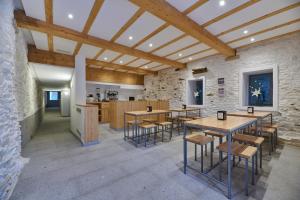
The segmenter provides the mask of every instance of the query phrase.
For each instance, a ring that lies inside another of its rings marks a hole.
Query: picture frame
[[[225,111],[217,111],[217,119],[220,120],[226,120],[227,118],[227,112]]]
[[[223,86],[225,83],[225,79],[223,78],[218,78],[218,84],[219,86]]]

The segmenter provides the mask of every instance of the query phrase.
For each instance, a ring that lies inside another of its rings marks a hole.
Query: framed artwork
[[[220,97],[224,97],[225,95],[225,89],[223,88],[218,88],[218,96]]]
[[[218,85],[224,85],[225,81],[224,78],[218,78]]]

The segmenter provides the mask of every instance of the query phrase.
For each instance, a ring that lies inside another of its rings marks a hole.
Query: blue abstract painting
[[[254,106],[273,106],[273,73],[263,73],[265,74],[261,74],[249,75],[249,88],[248,90],[249,92],[248,97],[249,95],[248,103],[249,105]]]

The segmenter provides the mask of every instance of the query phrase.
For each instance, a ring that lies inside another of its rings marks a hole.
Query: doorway
[[[55,109],[59,109],[60,107],[61,92],[59,91],[46,91],[46,102],[45,106],[46,108]]]

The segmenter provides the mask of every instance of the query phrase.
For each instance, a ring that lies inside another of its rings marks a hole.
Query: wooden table
[[[255,113],[249,113],[246,111],[238,111],[236,112],[229,113],[226,115],[231,116],[245,117],[252,118],[257,118],[259,120],[260,124],[260,129],[259,131],[261,135],[262,125],[262,121],[263,119],[269,117],[270,115],[270,121],[272,125],[272,112],[256,111],[253,112]]]
[[[187,128],[196,128],[210,130],[217,131],[227,136],[228,137],[227,141],[228,147],[227,158],[228,160],[227,165],[228,173],[227,184],[228,198],[231,199],[232,186],[231,161],[231,143],[232,133],[249,126],[253,124],[257,125],[257,119],[255,118],[241,117],[232,116],[228,116],[226,120],[218,120],[216,116],[212,116],[214,117],[208,117],[194,120],[186,122],[184,128],[184,138],[186,138]],[[187,141],[184,139],[183,141],[184,145],[184,172],[186,175],[187,159]],[[200,173],[218,182],[222,182],[217,180],[206,173]],[[220,166],[218,170],[221,170]]]
[[[134,118],[134,129],[136,134],[138,130],[137,121],[138,123],[138,117],[146,116],[157,115],[163,114],[167,115],[167,114],[171,113],[172,116],[172,112],[168,110],[152,110],[152,112],[148,112],[145,110],[141,111],[135,111],[125,112],[124,115],[124,140],[126,140],[126,116],[133,116]],[[137,145],[136,140],[135,142],[134,137],[132,137],[132,141]]]

